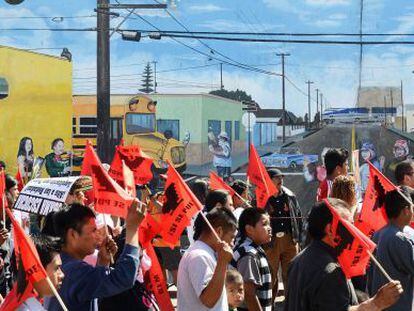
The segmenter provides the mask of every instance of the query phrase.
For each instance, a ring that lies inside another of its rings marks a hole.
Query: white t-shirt
[[[243,207],[240,207],[236,208],[233,212],[233,214],[236,218],[238,222],[241,215],[244,210],[244,208]]]
[[[36,298],[32,297],[28,299],[21,304],[16,311],[46,311],[46,310],[42,305]]]
[[[212,278],[217,262],[214,250],[204,242],[197,240],[187,251],[183,256],[180,262],[178,272],[177,299],[177,311],[199,311],[210,310],[217,311],[228,310],[228,305],[226,291],[224,285],[223,288],[222,295],[214,307],[210,309],[203,305],[199,298],[202,292],[207,286]]]

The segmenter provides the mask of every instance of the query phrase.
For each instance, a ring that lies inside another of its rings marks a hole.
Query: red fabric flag
[[[178,241],[184,228],[190,224],[191,219],[198,211],[202,210],[203,206],[191,191],[188,186],[170,162],[167,173],[167,178],[165,186],[165,199],[162,210],[161,221],[163,228],[160,234],[165,242],[175,245]]]
[[[99,159],[91,145],[87,145],[85,154],[88,158],[87,159],[88,169],[92,177],[94,197],[94,209],[98,212],[108,214],[119,217],[125,218],[128,210],[134,198],[129,195],[126,191],[110,177],[108,173],[103,167]]]
[[[174,311],[174,308],[171,302],[171,299],[169,294],[167,288],[163,273],[157,257],[155,252],[151,244],[146,248],[147,255],[151,258],[151,267],[149,271],[145,275],[145,283],[148,290],[154,293],[157,303],[161,311]]]
[[[377,245],[373,242],[351,223],[341,217],[335,208],[331,206],[326,198],[324,201],[330,210],[333,216],[332,223],[332,231],[336,237],[334,241],[338,244],[335,246],[338,256],[337,255],[338,261],[345,275],[348,279],[355,276],[364,275],[370,258],[368,251],[372,253]]]
[[[5,171],[2,169],[0,169],[0,206],[1,208],[5,208],[7,207],[6,190],[5,175]]]
[[[124,187],[125,191],[132,197],[136,197],[136,188],[135,184],[134,175],[132,171],[130,169],[125,163],[126,162],[122,161],[122,168]]]
[[[155,220],[151,214],[147,213],[144,219],[140,225],[139,228],[139,242],[142,248],[145,249],[150,245],[152,240],[155,236],[161,232],[162,228],[161,224],[160,224]]]
[[[384,206],[385,194],[390,191],[396,190],[398,188],[382,174],[375,166],[368,162],[369,166],[370,175],[360,215],[356,223],[356,227],[369,237],[371,237],[375,231],[379,230],[387,224],[387,218]]]
[[[247,173],[249,179],[256,187],[256,195],[257,207],[261,208],[265,207],[268,200],[271,196],[278,194],[278,190],[270,178],[263,163],[262,162],[253,144],[250,144],[250,152],[249,163]]]
[[[228,191],[231,196],[234,196],[236,193],[229,185],[224,182],[222,178],[218,176],[215,172],[211,171],[210,172],[210,188],[213,190],[224,190]]]
[[[36,296],[33,291],[33,286],[29,283],[24,284],[21,287],[17,280],[17,282],[15,282],[11,291],[9,292],[0,306],[0,311],[14,311],[24,302],[28,299]]]
[[[135,183],[138,185],[142,185],[146,184],[152,180],[153,176],[151,169],[153,163],[153,159],[147,156],[137,145],[126,146],[122,146],[117,146],[113,160],[109,171],[109,175],[115,180],[122,185],[123,181],[122,166],[122,160],[131,169],[134,175]]]
[[[18,184],[18,188],[19,192],[23,189],[25,184],[22,177],[20,173],[20,170],[18,169],[16,174],[15,177],[16,181],[17,179]]]
[[[9,209],[5,209],[11,222],[13,227],[14,243],[15,247],[16,257],[20,259],[28,280],[29,282],[33,283],[38,282],[48,277],[47,276],[46,272],[40,261],[37,251],[33,243],[27,235],[14,217],[13,213]]]

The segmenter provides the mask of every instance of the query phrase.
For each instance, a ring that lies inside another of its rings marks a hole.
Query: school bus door
[[[123,119],[121,118],[112,118],[111,116],[110,121],[110,140],[111,150],[113,150],[114,151],[116,146],[120,144],[122,138],[123,132]]]

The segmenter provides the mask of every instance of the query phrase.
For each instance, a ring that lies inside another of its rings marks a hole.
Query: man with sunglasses
[[[301,235],[302,226],[301,211],[298,202],[294,193],[283,185],[284,174],[278,169],[269,169],[267,172],[278,191],[277,196],[270,197],[266,205],[266,209],[270,216],[272,229],[272,242],[265,249],[266,253],[272,273],[273,289],[273,297],[277,297],[278,285],[277,275],[280,264],[282,271],[282,279],[285,291],[287,287],[287,274],[290,262],[299,252],[299,239]]]

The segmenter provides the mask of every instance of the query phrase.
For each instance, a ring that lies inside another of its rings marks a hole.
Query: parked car
[[[306,155],[298,153],[274,153],[267,156],[263,156],[261,159],[266,167],[289,168],[294,169],[299,166],[303,166],[305,161],[309,163],[314,163],[318,162],[318,155]]]

